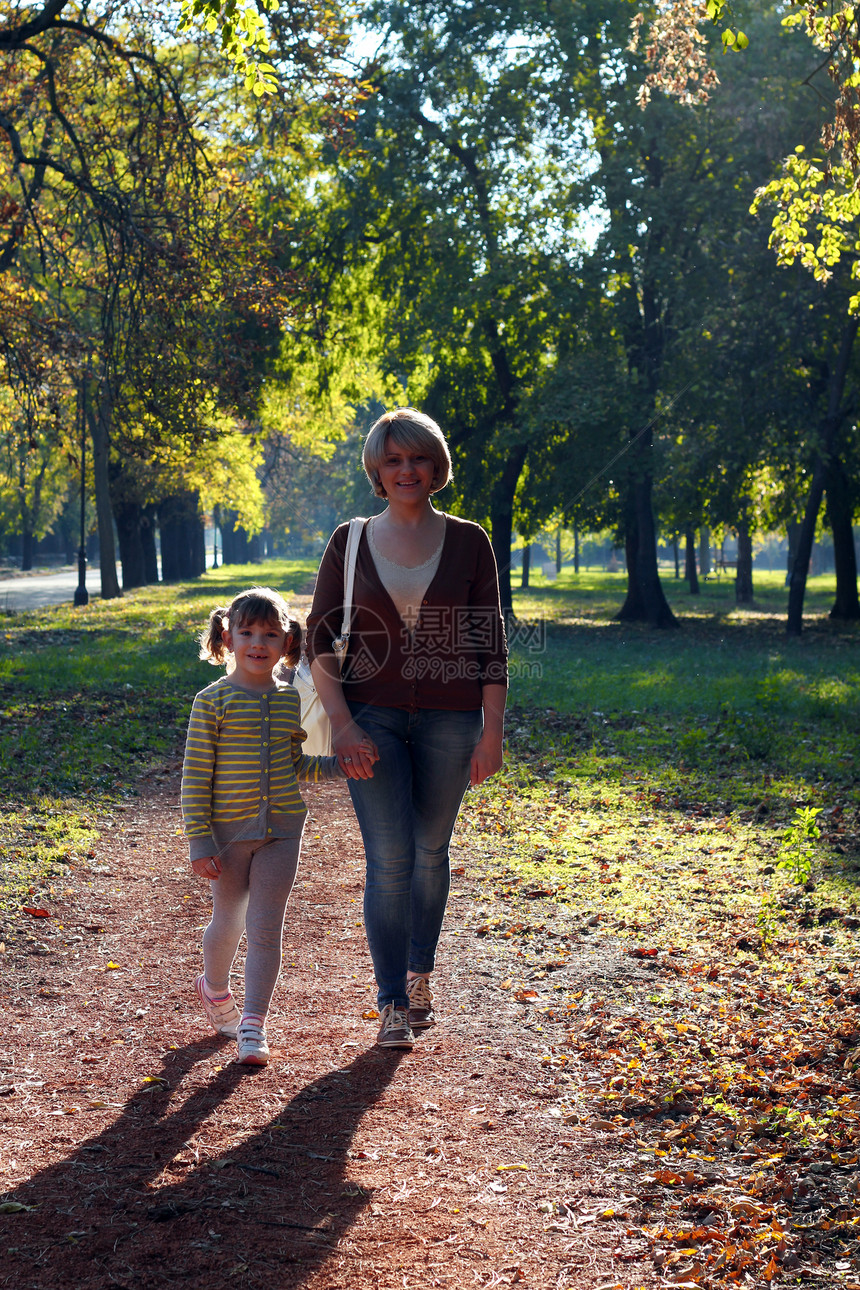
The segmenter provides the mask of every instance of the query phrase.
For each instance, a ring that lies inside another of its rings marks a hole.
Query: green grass
[[[596,774],[635,764],[665,792],[686,793],[691,780],[705,796],[719,796],[726,779],[736,801],[749,803],[766,789],[788,801],[808,795],[811,786],[826,784],[841,795],[855,796],[860,706],[860,662],[857,624],[835,626],[826,618],[833,594],[833,578],[811,579],[805,633],[798,639],[787,637],[784,630],[785,588],[779,574],[757,575],[757,603],[753,608],[738,609],[731,580],[704,583],[701,597],[691,597],[671,580],[664,584],[681,624],[677,630],[657,632],[610,619],[622,600],[623,582],[617,575],[565,573],[559,581],[515,594],[515,611],[530,627],[514,633],[512,700],[526,710],[549,709],[578,723],[554,740],[554,754],[581,768],[584,755]],[[538,622],[543,631],[528,631]]]

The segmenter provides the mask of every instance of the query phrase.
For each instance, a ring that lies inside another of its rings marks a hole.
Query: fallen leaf
[[[28,907],[22,907],[23,911],[32,917],[37,918],[50,918],[51,914],[43,908],[37,907]]]
[[[510,1164],[500,1164],[496,1166],[497,1171],[527,1171],[529,1167],[526,1163],[512,1163]]]

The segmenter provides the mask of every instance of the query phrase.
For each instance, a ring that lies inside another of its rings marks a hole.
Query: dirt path
[[[8,1046],[0,1070],[3,1129],[0,1151],[0,1285],[18,1289],[143,1290],[181,1285],[216,1290],[229,1285],[324,1288],[523,1285],[538,1290],[654,1286],[655,1273],[624,1209],[624,1160],[596,1129],[564,1122],[577,1086],[542,1063],[549,1042],[537,1019],[501,985],[514,952],[475,936],[479,860],[461,849],[436,983],[443,1024],[421,1036],[413,1053],[382,1052],[374,1047],[372,974],[361,925],[360,845],[345,786],[321,786],[306,793],[312,813],[286,932],[284,970],[268,1027],[276,1052],[269,1068],[257,1073],[233,1064],[233,1044],[213,1038],[202,1023],[193,990],[208,902],[203,885],[188,876],[175,770],[152,778],[130,808],[116,815],[88,863],[30,897],[52,915],[11,929],[0,964]],[[571,957],[552,984],[613,978],[613,956],[597,943]]]

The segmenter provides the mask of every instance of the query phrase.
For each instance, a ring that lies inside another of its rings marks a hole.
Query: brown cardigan
[[[357,558],[349,646],[342,675],[344,694],[348,701],[411,709],[471,710],[481,707],[484,684],[507,684],[507,649],[499,596],[497,568],[488,537],[479,525],[445,514],[445,536],[438,569],[423,598],[419,618],[411,638],[376,571],[365,532],[361,537]],[[340,633],[343,607],[343,570],[348,524],[343,524],[334,531],[321,561],[311,613],[307,621],[307,657],[332,653],[332,640]]]

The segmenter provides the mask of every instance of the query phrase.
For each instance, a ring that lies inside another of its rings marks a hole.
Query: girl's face
[[[237,683],[252,689],[264,690],[272,686],[273,672],[285,653],[287,638],[286,633],[277,625],[268,622],[258,621],[243,624],[230,631],[224,633],[224,642],[235,658],[235,669],[231,675]]]

